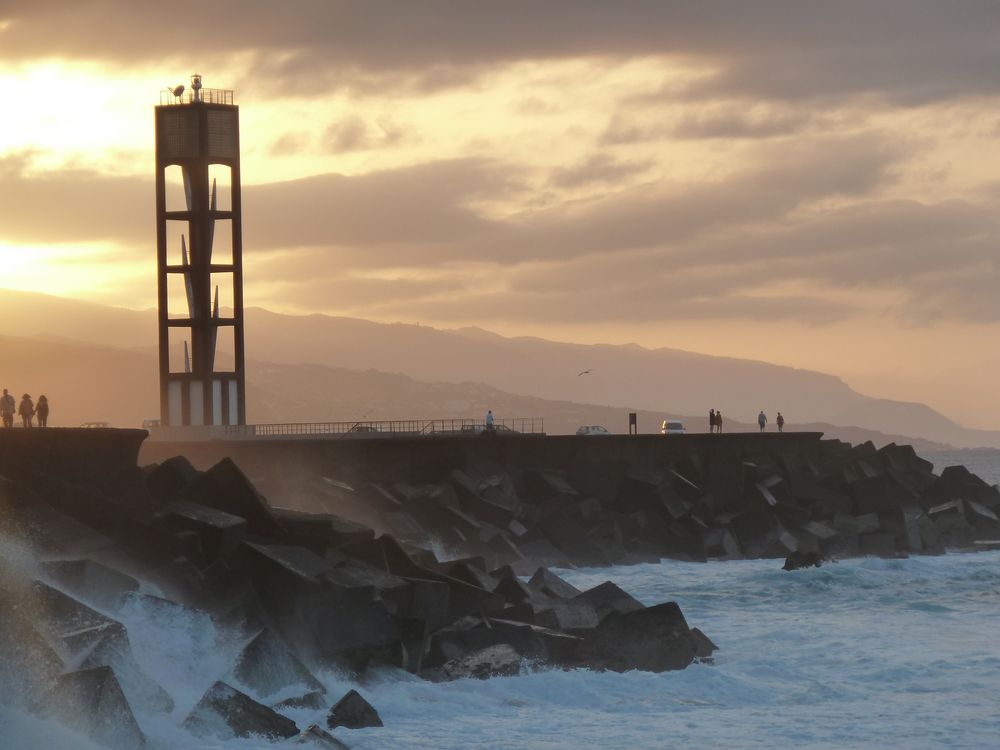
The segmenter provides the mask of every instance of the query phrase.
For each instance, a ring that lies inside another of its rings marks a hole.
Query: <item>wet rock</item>
[[[331,708],[327,718],[327,726],[332,729],[341,726],[350,729],[354,729],[370,727],[380,727],[384,725],[377,711],[355,690],[350,690]]]
[[[702,661],[709,661],[713,653],[718,650],[718,646],[713,642],[697,627],[693,627],[689,631],[694,648],[696,658]]]
[[[89,559],[61,560],[42,563],[41,567],[46,577],[63,589],[70,592],[75,596],[107,610],[116,611],[120,608],[127,596],[139,590],[139,582],[130,576]]]
[[[568,602],[554,602],[550,605],[536,605],[534,624],[555,630],[564,631],[574,631],[594,628],[599,624],[601,619],[596,608],[588,602],[579,600]]]
[[[182,456],[174,456],[149,469],[145,474],[145,483],[151,494],[161,503],[166,503],[175,494],[194,481],[198,477],[198,472],[192,465],[188,459]]]
[[[728,527],[713,527],[704,532],[704,545],[706,554],[711,558],[722,559],[738,559],[742,557],[742,552],[736,537]]]
[[[195,706],[184,721],[183,726],[197,736],[225,739],[230,736],[246,738],[259,737],[275,740],[291,737],[299,733],[294,722],[223,682],[215,682]]]
[[[308,727],[299,734],[283,743],[291,746],[311,748],[314,750],[348,750],[348,746],[343,743],[321,728],[318,725],[314,724]]]
[[[509,566],[505,566],[492,573],[493,577],[498,580],[494,592],[504,597],[505,600],[510,603],[518,603],[530,598],[532,595],[532,591],[527,585],[523,583]]]
[[[272,631],[265,629],[252,638],[240,652],[233,670],[233,677],[242,685],[248,688],[261,698],[266,698],[290,687],[301,686],[311,691],[324,692],[323,686],[280,637]]]
[[[696,658],[695,645],[684,617],[676,603],[670,602],[639,610],[625,613],[613,612],[606,617],[598,627],[585,634],[573,657],[578,666],[622,672],[634,669],[655,672],[684,669]]]
[[[231,459],[225,458],[198,477],[182,490],[174,495],[174,500],[184,500],[220,510],[246,520],[250,532],[257,535],[272,537],[280,536],[282,529],[277,518],[268,503]]]
[[[470,653],[449,661],[438,668],[424,672],[423,676],[432,681],[442,681],[466,678],[483,679],[500,676],[513,676],[520,673],[524,659],[518,651],[508,644],[496,644]]]
[[[860,535],[858,539],[860,554],[867,556],[875,556],[885,558],[895,558],[901,556],[897,549],[892,535],[885,532],[874,532]]]
[[[559,598],[568,599],[579,596],[582,592],[574,586],[544,567],[539,567],[529,581],[529,586],[549,596]]]
[[[320,690],[314,690],[299,696],[291,697],[271,705],[274,710],[280,712],[292,709],[298,710],[302,709],[317,710],[326,709],[327,703],[324,692]]]
[[[6,611],[0,619],[0,683],[4,686],[6,702],[30,702],[40,696],[63,671],[63,661],[29,620],[16,611],[13,602],[0,602]]]
[[[302,606],[297,616],[310,636],[316,657],[326,663],[360,673],[372,659],[397,665],[402,657],[400,649],[401,630],[397,621],[389,611],[382,600],[356,601],[352,598],[330,592],[309,600],[308,606]]]
[[[104,746],[117,750],[134,750],[147,746],[146,739],[118,682],[112,668],[100,667],[61,675],[52,687],[35,706],[36,713],[45,718],[53,718]]]
[[[40,629],[45,633],[67,663],[77,663],[102,640],[108,637],[126,639],[126,629],[121,623],[106,616],[58,590],[36,580],[32,586],[29,611]]]
[[[524,623],[504,620],[466,617],[431,635],[429,654],[425,663],[430,666],[438,666],[448,661],[453,661],[473,652],[497,645],[507,645],[519,653],[521,657],[536,661],[546,661],[549,656],[546,645],[537,628]]]
[[[220,510],[195,503],[183,501],[178,501],[166,505],[157,515],[158,520],[163,524],[179,531],[189,531],[196,534],[203,552],[209,562],[219,559],[228,560],[237,549],[247,532],[248,524],[244,518]]]
[[[786,558],[782,569],[786,571],[791,571],[811,567],[820,567],[823,561],[822,556],[816,552],[803,552],[795,551]]]
[[[594,607],[598,614],[602,619],[613,612],[626,613],[644,609],[644,605],[611,581],[607,581],[585,591],[574,598],[573,601],[586,603]]]
[[[108,667],[113,669],[119,684],[132,707],[141,710],[168,713],[174,710],[174,701],[158,682],[148,675],[137,663],[126,633],[117,629],[108,633],[95,644],[82,660],[76,661],[79,669],[89,669]]]

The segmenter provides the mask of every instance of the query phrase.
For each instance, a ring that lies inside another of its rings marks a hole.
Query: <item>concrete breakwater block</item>
[[[314,750],[348,750],[348,746],[324,730],[316,724],[312,724],[299,734],[287,740],[283,744],[296,747],[310,748]]]
[[[99,667],[65,674],[59,677],[49,691],[34,707],[37,714],[45,718],[53,718],[73,729],[79,731],[96,742],[114,750],[134,750],[147,747],[146,739],[118,682],[111,667]]]
[[[350,690],[330,709],[327,719],[327,724],[329,728],[343,727],[349,729],[354,729],[372,727],[380,727],[384,725],[377,711],[355,690]]]
[[[263,737],[273,741],[298,735],[298,729],[294,722],[223,682],[216,682],[207,691],[184,720],[183,726],[197,736],[224,739],[234,736],[244,738]]]
[[[696,643],[679,607],[673,601],[656,606],[626,613],[615,612],[607,616],[598,627],[585,634],[574,655],[574,662],[578,665],[595,669],[622,672],[634,669],[655,672],[683,669],[692,663],[696,655]]]
[[[259,697],[266,698],[290,687],[300,686],[306,690],[321,693],[326,692],[323,686],[280,637],[271,630],[265,629],[253,637],[243,648],[238,656],[232,672],[233,678],[242,685],[250,689]]]
[[[112,611],[118,610],[129,595],[139,590],[139,584],[136,579],[100,563],[87,559],[49,561],[41,564],[42,570],[45,576],[57,585],[82,600],[91,602],[104,609]]]
[[[516,649],[504,643],[489,646],[453,659],[434,669],[425,671],[422,676],[432,681],[440,681],[460,679],[485,679],[501,676],[515,676],[521,672],[525,659]]]

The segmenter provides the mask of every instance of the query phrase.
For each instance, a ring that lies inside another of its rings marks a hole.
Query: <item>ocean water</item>
[[[933,452],[921,452],[920,455],[934,464],[934,471],[939,474],[948,465],[963,465],[973,473],[979,476],[989,484],[1000,484],[1000,450],[985,448],[980,449],[967,449],[951,451]]]
[[[691,625],[698,626],[720,646],[713,663],[661,674],[547,670],[502,678],[431,684],[395,670],[376,675],[359,685],[337,674],[320,674],[333,700],[354,686],[380,711],[385,728],[333,732],[352,748],[449,750],[531,748],[825,748],[1000,748],[1000,637],[1000,551],[895,560],[858,559],[791,573],[780,570],[780,561],[738,561],[701,564],[673,562],[616,568],[562,571],[576,586],[587,587],[611,578],[646,603],[677,600]],[[156,749],[218,748],[240,750],[275,746],[252,740],[207,741],[191,737],[179,724],[212,681],[225,678],[241,643],[196,613],[151,611],[139,602],[122,613],[138,662],[167,689],[178,704],[173,716],[157,717],[137,710],[137,719]],[[95,747],[67,730],[14,709],[0,707],[0,747],[15,750]],[[291,713],[301,728],[324,719],[324,712],[302,710]]]

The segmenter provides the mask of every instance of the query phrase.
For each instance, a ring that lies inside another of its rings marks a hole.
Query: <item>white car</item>
[[[576,432],[577,435],[585,436],[590,435],[590,436],[611,435],[612,433],[602,426],[598,425],[590,425],[588,426],[580,426]]]
[[[682,421],[673,420],[664,420],[661,425],[661,434],[666,435],[679,435],[687,433]]]

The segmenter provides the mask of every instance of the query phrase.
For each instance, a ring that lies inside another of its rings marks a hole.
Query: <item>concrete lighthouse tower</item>
[[[241,425],[246,423],[245,384],[239,114],[232,91],[202,88],[201,75],[193,75],[188,89],[181,85],[161,93],[161,104],[155,108],[157,272],[161,423],[166,426]],[[228,312],[220,308],[220,290]]]

